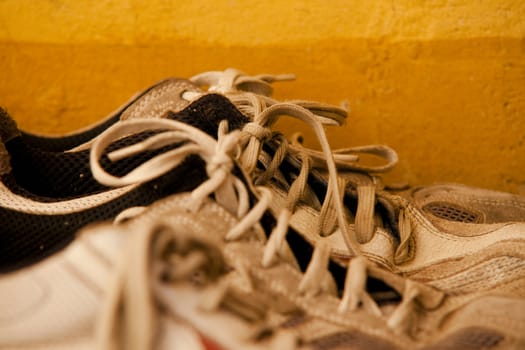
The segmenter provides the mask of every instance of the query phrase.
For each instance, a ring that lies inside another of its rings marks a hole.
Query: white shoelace
[[[327,193],[320,210],[318,230],[321,235],[326,236],[333,233],[339,221],[341,208],[336,208],[342,198],[347,182],[355,182],[357,190],[358,204],[354,220],[354,227],[356,234],[356,242],[365,243],[371,240],[375,232],[375,193],[377,188],[374,177],[366,174],[378,174],[388,171],[397,163],[398,159],[396,152],[388,146],[382,145],[365,146],[341,149],[330,152],[321,121],[315,112],[328,110],[312,102],[308,103],[308,109],[293,102],[274,104],[268,107],[260,108],[261,112],[255,115],[252,120],[243,127],[242,132],[241,143],[243,150],[240,160],[245,170],[254,176],[257,184],[264,184],[271,179],[284,179],[284,175],[280,174],[279,167],[287,155],[294,155],[301,160],[302,166],[298,177],[295,182],[299,180],[304,182],[288,188],[290,198],[295,198],[289,202],[289,207],[292,211],[298,200],[313,192],[308,187],[306,180],[310,169],[328,170],[328,184]],[[305,122],[313,129],[321,145],[322,151],[313,150],[305,147],[293,140],[291,144],[278,134],[272,132],[271,127],[281,116],[290,116]],[[277,138],[277,148],[273,158],[263,154],[261,145],[273,138]],[[361,154],[368,154],[384,159],[385,163],[373,166],[359,163]],[[333,176],[334,171],[328,168],[332,158],[338,170],[342,172],[342,176]],[[257,162],[261,162],[266,165],[266,170],[261,174],[255,174]],[[404,224],[402,236],[407,243],[410,234],[405,231],[411,227]],[[400,251],[408,249],[408,245],[404,244],[398,247],[398,256],[407,257]]]
[[[94,144],[91,151],[91,165],[94,177],[102,183],[111,186],[123,186],[141,183],[157,178],[178,166],[189,154],[198,154],[206,163],[206,171],[209,178],[191,193],[194,203],[191,210],[198,211],[203,200],[213,193],[217,202],[239,218],[239,222],[226,236],[227,240],[239,239],[252,227],[257,224],[270,203],[271,192],[263,187],[256,187],[260,200],[253,208],[249,209],[248,192],[243,182],[232,174],[233,162],[232,157],[237,155],[252,142],[253,147],[259,148],[258,141],[247,140],[239,130],[226,134],[227,124],[221,123],[217,141],[201,131],[183,123],[165,119],[145,120],[136,119],[116,124],[103,133]],[[388,325],[402,332],[411,326],[410,316],[416,301],[425,306],[431,307],[441,300],[442,295],[430,288],[407,280],[377,267],[362,256],[354,232],[349,232],[337,179],[336,165],[320,123],[311,112],[300,106],[292,104],[277,104],[265,110],[263,117],[273,119],[282,114],[286,114],[307,122],[317,134],[326,160],[337,221],[349,250],[355,255],[349,264],[340,309],[344,313],[361,305],[376,315],[380,314],[379,308],[366,291],[366,278],[370,276],[383,280],[403,296],[402,302],[388,320]],[[146,336],[130,334],[138,343],[150,341],[153,330],[151,292],[135,292],[134,289],[145,289],[150,276],[146,274],[126,287],[125,280],[136,279],[136,275],[130,276],[129,260],[134,261],[141,272],[147,264],[145,256],[150,238],[145,235],[136,238],[138,246],[142,253],[128,255],[112,293],[113,297],[100,329],[110,329],[116,322],[116,305],[121,304],[123,289],[134,295],[127,299],[126,304],[139,305],[132,313],[142,318],[146,315],[150,321],[141,330]],[[146,131],[159,130],[159,133],[143,141],[107,154],[111,160],[123,159],[147,150],[156,150],[169,144],[182,144],[178,147],[153,157],[122,177],[116,177],[109,174],[99,165],[100,157],[111,143],[125,136]],[[305,158],[302,171],[290,187],[288,206],[281,212],[276,226],[270,235],[264,249],[262,266],[269,267],[281,256],[288,230],[289,219],[298,200],[304,191],[309,162]],[[305,273],[301,285],[302,292],[314,294],[319,290],[319,276],[326,275],[329,256],[327,245],[321,244],[315,247],[315,252]],[[109,333],[100,332],[102,339],[110,339]],[[248,157],[246,161],[250,162],[252,158]],[[255,152],[251,157],[258,156]]]
[[[141,120],[137,119],[117,124],[106,131],[94,145],[91,151],[91,162],[93,174],[101,183],[111,186],[124,186],[147,181],[160,176],[178,165],[189,155],[197,154],[206,161],[206,168],[209,178],[191,193],[193,204],[189,210],[198,211],[204,199],[214,192],[216,201],[240,219],[233,230],[242,232],[251,228],[258,222],[269,205],[271,194],[266,188],[256,188],[261,200],[250,210],[249,205],[248,191],[242,181],[233,175],[231,171],[234,165],[231,155],[235,150],[240,134],[237,130],[228,134],[220,132],[218,142],[201,131],[183,123],[169,120]],[[151,291],[149,287],[151,279],[147,267],[151,258],[149,248],[157,233],[156,229],[145,232],[135,233],[130,238],[129,250],[124,254],[117,268],[117,277],[110,289],[109,297],[97,327],[97,334],[100,348],[113,349],[120,345],[115,343],[115,331],[120,321],[118,314],[120,304],[125,302],[127,310],[125,314],[125,345],[137,349],[147,349],[152,344],[155,325],[156,314]],[[140,143],[113,152],[108,155],[110,159],[115,160],[129,157],[148,149],[157,149],[171,143],[183,143],[179,148],[165,153],[144,163],[128,174],[120,178],[108,174],[100,165],[99,160],[104,150],[112,141],[133,133],[161,128],[162,132]],[[201,255],[187,260],[183,264],[177,264],[177,272],[171,271],[171,274],[181,277],[180,270],[190,273],[202,263]],[[163,239],[157,245],[153,256],[158,258],[163,250],[167,247],[169,240]]]
[[[349,263],[340,311],[354,310],[361,304],[373,314],[380,315],[380,310],[366,291],[366,283],[367,276],[378,278],[390,285],[405,297],[397,310],[390,318],[388,323],[393,329],[405,330],[409,327],[410,309],[414,307],[413,302],[417,300],[430,307],[436,305],[437,300],[441,300],[442,294],[426,286],[412,282],[407,284],[404,279],[396,275],[385,273],[362,256],[358,241],[361,228],[370,237],[365,237],[365,242],[369,240],[374,233],[373,220],[374,196],[375,186],[362,185],[357,187],[360,203],[356,216],[356,231],[349,230],[342,201],[342,191],[345,186],[339,186],[341,178],[337,176],[336,163],[346,169],[379,172],[389,169],[397,163],[397,153],[385,146],[368,146],[342,150],[337,154],[332,153],[320,122],[311,111],[292,103],[279,103],[265,109],[251,122],[256,126],[257,133],[243,129],[244,138],[240,144],[244,149],[240,158],[245,169],[254,171],[256,161],[260,160],[263,138],[271,126],[280,116],[289,116],[302,120],[312,127],[319,141],[322,151],[314,151],[301,147],[294,150],[300,156],[302,166],[298,176],[291,184],[288,190],[288,198],[286,208],[281,211],[276,228],[270,235],[263,259],[263,266],[270,266],[285,241],[290,219],[296,206],[307,190],[307,178],[313,157],[318,162],[324,160],[324,166],[316,165],[328,170],[328,192],[325,201],[333,205],[332,215],[337,222],[348,249],[354,256]],[[301,290],[312,292],[323,288],[320,282],[326,274],[330,255],[328,246],[322,243],[316,245],[314,254],[301,283]],[[401,243],[396,253],[399,261],[405,255],[410,235],[410,225],[401,210],[400,221]],[[360,152],[373,154],[385,158],[389,163],[375,167],[344,163],[357,160]],[[272,172],[265,175],[268,179],[278,172],[278,165],[283,161],[286,150],[276,153],[274,157],[277,161],[266,169]],[[286,147],[287,143],[281,140],[280,145]],[[323,210],[319,220],[323,222]],[[346,157],[351,152],[355,153]]]
[[[194,83],[201,87],[208,87],[208,92],[217,92],[222,94],[229,98],[242,113],[251,118],[259,114],[266,108],[279,102],[271,97],[273,90],[270,84],[274,82],[285,81],[290,81],[295,79],[294,74],[283,74],[279,75],[263,74],[251,76],[233,68],[229,68],[224,71],[214,71],[201,73],[189,79]],[[341,125],[345,122],[346,114],[345,109],[322,103],[300,100],[288,101],[290,102],[299,105],[312,111],[323,125]],[[190,91],[186,91],[182,97],[190,101],[202,96],[205,93]]]
[[[273,89],[271,83],[279,81],[288,81],[295,80],[295,75],[291,74],[271,75],[273,74],[262,74],[254,76],[250,76],[238,70],[231,68],[229,68],[224,71],[215,71],[205,72],[194,76],[189,80],[199,86],[208,86],[208,91],[213,92],[217,92],[225,94],[238,91],[252,92],[260,95],[271,96]]]
[[[223,71],[204,72],[190,79],[198,85],[209,87],[209,91],[221,92],[230,99],[242,113],[250,117],[251,121],[243,127],[243,139],[249,139],[248,145],[242,155],[241,162],[244,169],[253,175],[258,161],[262,161],[261,144],[278,135],[272,134],[271,126],[276,120],[275,116],[269,117],[265,110],[280,103],[272,98],[270,82],[293,80],[293,75],[264,75],[250,76],[238,70],[230,68]],[[380,174],[392,169],[398,161],[397,152],[385,145],[371,145],[333,150],[332,155],[339,171],[344,173],[343,180],[340,176],[337,183],[342,195],[348,182],[354,182],[357,192],[358,204],[354,220],[354,227],[357,242],[362,244],[370,241],[375,234],[375,196],[377,187],[375,177],[362,174]],[[327,160],[326,155],[322,152],[303,147],[297,140],[292,140],[292,145],[282,138],[279,142],[279,155],[264,163],[269,166],[263,178],[268,181],[273,177],[284,178],[279,172],[278,167],[288,153],[298,155],[303,160],[309,163],[303,172],[312,168],[326,169]],[[324,125],[342,125],[346,117],[346,110],[330,105],[314,102],[297,100],[286,103],[302,107],[310,111],[318,122]],[[337,210],[334,206],[334,194],[330,176],[327,194],[320,211],[318,229],[320,235],[327,236],[333,233],[337,226]],[[408,244],[411,233],[409,224],[400,225],[401,244],[397,247],[395,262],[400,263],[409,258]],[[362,154],[372,155],[385,160],[384,164],[371,166],[358,163]],[[306,186],[302,186],[299,197],[303,198],[313,192]],[[190,92],[188,98],[193,99],[202,95],[201,93]],[[258,184],[265,184],[261,179],[256,179]],[[405,216],[400,213],[400,218]]]

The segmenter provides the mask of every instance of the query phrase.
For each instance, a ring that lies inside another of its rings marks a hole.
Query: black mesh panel
[[[206,179],[203,161],[198,156],[192,156],[175,169],[160,177],[140,186],[134,190],[106,204],[65,215],[35,215],[0,207],[0,270],[11,270],[37,261],[63,247],[73,240],[76,231],[86,225],[95,222],[112,218],[124,209],[134,206],[144,206],[168,195],[183,191],[191,191]],[[57,152],[49,152],[25,145],[20,138],[9,144],[14,172],[3,176],[2,181],[15,193],[34,200],[51,203],[66,199],[80,197],[108,189],[92,179],[89,167],[89,151],[67,153]],[[222,119],[227,119],[231,129],[241,127],[248,120],[226,98],[219,95],[207,95],[198,100],[179,113],[169,113],[169,118],[178,120],[199,128],[212,136],[216,136],[218,124]],[[126,160],[112,163],[104,156],[100,163],[112,174],[122,175],[156,154],[167,148],[153,152],[146,152]],[[145,138],[148,132],[114,142],[108,149],[117,149]]]

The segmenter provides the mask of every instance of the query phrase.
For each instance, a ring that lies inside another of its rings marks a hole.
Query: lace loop
[[[289,116],[300,120],[308,124],[314,131],[320,143],[328,172],[330,190],[333,191],[335,198],[342,198],[340,191],[337,185],[337,171],[332,153],[321,124],[314,114],[310,111],[298,105],[291,103],[278,103],[267,108],[260,114],[254,117],[254,122],[269,128],[282,116]],[[346,246],[352,255],[360,255],[359,247],[352,233],[349,232],[344,208],[341,200],[337,200],[334,205],[338,224],[341,230]],[[297,190],[290,188],[289,195],[297,198],[290,198],[287,202],[289,207],[288,210],[293,210],[306,185],[310,164],[310,158],[302,152],[300,156],[302,161],[301,170],[298,179],[295,180]],[[255,168],[258,157],[262,147],[261,142],[252,136],[243,156],[242,163],[250,174]],[[299,178],[300,182],[296,182]]]
[[[340,190],[340,198],[335,198],[332,189],[331,191],[332,187],[329,183],[325,198],[319,214],[318,229],[320,235],[325,237],[330,235],[336,230],[337,226],[337,214],[335,206],[334,201],[342,201],[347,182],[344,178],[338,176],[337,181],[338,181],[337,185]],[[330,178],[328,181],[331,182]]]
[[[357,241],[362,244],[366,243],[371,240],[375,230],[374,210],[375,204],[375,186],[368,184],[365,185],[361,184],[357,186],[358,204],[355,219],[355,226]]]
[[[285,209],[281,211],[281,212],[277,221],[277,225],[273,230],[270,235],[267,243],[264,249],[263,258],[261,263],[263,267],[268,267],[273,264],[278,253],[282,249],[288,229],[289,220],[292,214],[289,210]]]
[[[272,195],[269,189],[262,187],[256,187],[256,189],[259,194],[259,200],[257,204],[245,215],[241,216],[241,219],[237,225],[236,225],[226,234],[225,239],[230,241],[239,239],[252,226],[254,222],[258,222],[263,215],[265,210],[269,207]]]
[[[436,290],[431,287],[406,279],[404,287],[403,296],[401,303],[392,314],[387,321],[387,325],[398,333],[411,333],[417,321],[417,312],[415,311],[416,303],[428,309],[436,308],[442,301],[444,297],[444,293]]]

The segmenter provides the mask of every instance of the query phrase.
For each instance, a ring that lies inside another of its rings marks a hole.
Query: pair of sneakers
[[[194,243],[221,251],[227,267],[223,276],[229,287],[222,287],[222,283],[212,283],[209,289],[221,295],[215,310],[223,311],[224,290],[231,290],[244,301],[230,301],[230,308],[260,315],[268,329],[251,339],[273,344],[319,348],[342,346],[392,348],[412,348],[425,345],[457,347],[499,347],[519,344],[523,323],[514,310],[519,310],[522,285],[519,250],[523,230],[519,221],[521,198],[495,193],[478,193],[457,186],[441,187],[431,187],[402,196],[377,188],[376,179],[367,173],[387,169],[395,158],[388,148],[376,147],[340,151],[331,155],[318,121],[333,121],[344,114],[338,110],[306,103],[279,104],[265,94],[228,93],[241,111],[226,113],[231,129],[245,125],[237,137],[235,153],[245,172],[245,186],[253,180],[257,185],[266,185],[273,197],[270,202],[264,190],[252,190],[252,198],[241,205],[232,199],[243,187],[234,179],[200,183],[215,170],[223,169],[227,156],[209,157],[184,168],[186,154],[221,148],[218,144],[207,148],[187,141],[188,131],[181,131],[176,122],[164,120],[122,123],[104,133],[90,149],[95,178],[110,186],[123,186],[119,190],[132,192],[149,185],[154,188],[164,181],[178,183],[140,205],[146,205],[167,194],[190,189],[201,196],[222,181],[227,181],[210,205],[250,220],[232,230],[216,230],[219,236],[238,240],[257,220],[247,212],[246,205],[258,198],[273,214],[262,217],[262,225],[269,237],[267,243],[261,234],[243,244]],[[320,138],[325,154],[308,150],[266,129],[282,114],[294,116],[310,123]],[[127,237],[125,232],[177,231],[182,221],[162,228],[139,225],[144,212],[121,231],[111,228],[93,230]],[[355,163],[359,151],[383,155],[389,162],[386,167],[371,169]],[[175,190],[181,180],[172,171],[182,169],[179,175],[198,167],[201,175],[192,187]],[[457,213],[467,213],[469,208],[493,222],[458,222]],[[217,224],[208,225],[212,214],[204,213],[203,217],[179,220],[204,227],[203,232],[210,233]],[[214,325],[220,334],[211,337],[225,347],[248,346],[225,342],[220,336],[231,332]],[[162,316],[187,319],[183,311],[175,311],[178,304],[164,301],[162,309],[171,309],[176,316]],[[252,310],[253,306],[247,300],[266,299],[264,312]],[[151,310],[145,313],[129,311],[126,324],[145,317]],[[109,158],[126,163],[125,171],[111,170]],[[186,334],[215,335],[210,329],[196,327]],[[74,242],[68,249],[36,266],[59,259],[78,244]],[[512,214],[494,214],[494,209],[506,205],[513,209]],[[495,325],[491,322],[511,310],[509,321]],[[197,100],[223,97],[192,91]],[[99,274],[80,270],[72,273],[77,277]],[[125,208],[141,204],[140,200],[115,208],[117,212]],[[175,212],[171,215],[158,215],[155,222],[166,216],[183,217],[187,214]],[[110,256],[118,256],[122,245],[120,241]],[[7,277],[27,275],[27,270],[20,270]],[[216,105],[209,104],[205,114],[208,118]],[[3,278],[7,290],[17,284]],[[492,282],[480,287],[479,282],[493,276]],[[235,126],[234,114],[245,119]],[[192,291],[197,284],[189,272]],[[151,340],[152,329],[147,329],[145,337]],[[194,326],[202,317],[196,316],[190,323]],[[93,334],[84,330],[84,341]],[[342,171],[336,177],[335,162]],[[109,193],[103,187],[93,193]],[[179,254],[166,241],[173,255]],[[129,287],[130,294],[142,289]],[[136,331],[126,335],[140,337]],[[134,207],[128,214],[142,210]],[[134,275],[135,269],[123,269]],[[75,330],[67,333],[74,339]],[[15,311],[9,319],[16,319]]]
[[[127,119],[164,117],[198,127],[202,131],[216,135],[220,120],[228,120],[230,127],[237,128],[249,121],[224,97],[213,93],[207,94],[189,81],[178,79],[169,79],[144,92],[99,124],[83,131],[57,138],[52,138],[21,132],[6,112],[2,111],[2,202],[0,215],[4,224],[0,234],[2,251],[0,265],[4,274],[1,287],[6,313],[2,330],[3,348],[37,348],[69,346],[77,343],[79,324],[86,325],[93,322],[92,317],[84,318],[85,312],[62,313],[61,307],[79,296],[89,298],[89,291],[76,295],[75,291],[88,285],[96,290],[97,281],[91,284],[88,271],[86,280],[82,280],[82,267],[92,272],[91,261],[95,274],[102,272],[96,261],[104,256],[103,252],[93,259],[72,258],[80,267],[80,275],[74,265],[70,271],[62,271],[63,261],[68,259],[69,251],[77,251],[84,245],[76,237],[76,231],[88,223],[112,218],[119,214],[117,221],[123,220],[138,209],[170,194],[194,189],[205,181],[207,169],[198,151],[194,156],[184,154],[184,145],[167,146],[160,151],[182,152],[183,162],[167,174],[144,184],[134,184],[115,190],[98,183],[92,176],[89,161],[90,153],[96,153],[96,147],[92,147],[100,131]],[[102,156],[103,168],[114,175],[127,173],[134,167],[161,153],[152,151],[123,162],[112,162],[106,153]],[[154,135],[156,131],[146,131],[111,143],[110,150],[118,150]],[[259,85],[267,89],[268,75],[262,78],[252,78],[239,82],[256,91]],[[56,314],[58,321],[56,330],[46,327],[46,319]],[[49,292],[52,297],[40,300],[39,287]],[[44,329],[33,337],[27,335],[34,327]],[[88,307],[89,312],[97,311],[92,302]],[[94,346],[88,338],[85,346]],[[34,296],[39,300],[38,305],[33,304]],[[55,288],[64,289],[66,294],[58,292]],[[81,336],[79,347],[86,340]],[[55,276],[65,277],[53,282]],[[189,92],[193,92],[193,96],[185,97]],[[35,305],[35,310],[25,313]],[[70,327],[64,324],[72,320]],[[53,254],[66,247],[62,252]]]

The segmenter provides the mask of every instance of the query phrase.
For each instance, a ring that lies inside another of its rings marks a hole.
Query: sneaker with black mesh
[[[264,295],[230,288],[232,260],[223,255],[223,235],[232,230],[256,240],[265,240],[264,233],[258,221],[265,208],[257,204],[251,209],[249,191],[244,180],[233,175],[234,163],[232,156],[238,140],[238,132],[220,135],[218,141],[201,131],[181,122],[164,120],[166,128],[184,145],[172,152],[170,167],[180,167],[189,156],[198,157],[204,164],[207,179],[201,182],[190,192],[174,194],[156,202],[141,213],[129,216],[116,223],[101,223],[84,228],[67,248],[35,264],[0,276],[0,303],[2,310],[0,321],[0,349],[42,350],[47,349],[267,349],[295,349],[297,345],[293,334],[267,324],[265,317],[268,313],[259,302]],[[138,126],[143,121],[137,120],[122,124],[126,126]]]
[[[279,115],[291,115],[311,123],[319,136],[322,130],[311,112],[297,104],[274,104],[263,108],[245,127],[239,144],[241,150],[239,157],[245,169],[254,176],[257,183],[268,184],[275,198],[270,204],[278,217],[276,234],[271,236],[269,247],[276,251],[281,247],[289,225],[300,233],[291,246],[302,251],[297,260],[301,268],[311,254],[312,246],[326,246],[338,264],[328,262],[331,272],[340,284],[345,273],[341,266],[349,260],[354,281],[366,281],[367,277],[389,283],[390,289],[373,291],[375,303],[390,304],[401,293],[408,296],[400,302],[410,306],[399,308],[389,316],[387,325],[398,332],[403,331],[418,339],[418,344],[429,344],[441,337],[444,345],[449,344],[448,332],[457,331],[459,335],[449,333],[458,341],[484,334],[489,319],[497,319],[499,311],[487,314],[494,309],[492,305],[510,305],[503,310],[520,306],[522,286],[522,257],[508,246],[513,243],[522,244],[523,230],[521,223],[501,223],[492,230],[485,225],[480,235],[463,239],[458,232],[448,233],[435,229],[414,205],[404,198],[376,188],[375,177],[369,176],[361,164],[354,164],[358,152],[383,155],[389,163],[384,168],[396,160],[391,151],[384,147],[361,148],[337,153],[334,161],[347,170],[340,176],[335,176],[335,162],[328,162],[332,157],[325,141],[320,138],[324,154],[305,149],[299,145],[285,149],[286,142],[283,138],[264,129],[271,125]],[[141,142],[141,146],[113,153],[112,158],[119,161],[144,149],[156,150],[177,140],[176,135],[159,135],[154,141]],[[147,180],[160,175],[150,170],[154,162],[123,179],[95,175],[109,185],[127,185]],[[512,313],[508,334],[503,330],[488,333],[494,335],[502,331],[503,336],[489,337],[488,343],[507,344],[520,340],[519,333],[522,321]],[[476,312],[488,315],[486,319],[467,316],[470,327],[463,333],[460,322],[440,333],[438,323],[457,315],[463,315],[465,309],[472,315]],[[372,312],[378,312],[360,286],[356,293],[343,299],[347,305],[365,305]],[[471,277],[471,272],[486,273],[494,282],[480,287],[479,279]],[[168,127],[162,124],[141,124],[135,132]],[[310,161],[320,171],[318,176],[308,168]],[[345,208],[339,202],[342,195],[342,189],[346,189]],[[489,308],[481,308],[476,300],[486,300]],[[328,163],[329,181],[322,173],[327,167]],[[418,318],[420,326],[414,327],[413,318]],[[256,106],[251,99],[247,106]],[[305,237],[310,246],[300,239]],[[368,260],[355,257],[364,255]],[[511,275],[506,268],[516,272]],[[351,224],[347,227],[347,217]]]
[[[396,152],[385,146],[369,146],[337,151],[332,154],[321,126],[320,116],[337,120],[333,115],[345,116],[342,110],[313,103],[279,103],[261,95],[245,92],[236,94],[237,106],[244,105],[245,114],[252,115],[252,120],[242,126],[239,159],[244,170],[253,178],[256,185],[267,184],[275,196],[271,205],[282,227],[292,226],[312,247],[323,241],[330,247],[333,258],[344,264],[348,260],[360,252],[376,263],[396,273],[417,278],[425,273],[431,274],[450,262],[459,261],[467,255],[482,255],[490,247],[523,238],[523,222],[499,222],[493,226],[483,224],[456,226],[448,231],[434,226],[428,219],[426,212],[418,209],[417,205],[403,197],[378,188],[379,182],[374,174],[389,170],[397,160]],[[322,146],[322,152],[309,150],[296,143],[289,144],[285,138],[269,129],[280,116],[291,116],[304,121],[312,126]],[[144,142],[125,152],[114,152],[114,159],[120,161],[144,149],[156,150],[173,142],[168,136],[158,135],[158,139]],[[121,186],[136,183],[136,174],[145,172],[145,167],[137,171],[122,178],[104,175],[103,168],[96,176],[98,180],[109,186]],[[364,153],[380,156],[387,160],[386,164],[373,167],[358,162],[359,155]],[[98,143],[101,149],[128,132],[116,129],[113,134],[108,133]],[[149,128],[163,129],[163,124],[156,125],[157,120],[143,123],[135,132],[143,132]],[[147,179],[152,179],[164,170],[147,169]],[[516,265],[504,263],[508,268],[514,269]],[[341,176],[335,176],[337,167]],[[338,198],[343,198],[344,207]]]
[[[104,147],[120,134],[155,129],[164,130],[148,140],[108,153],[114,160],[132,156],[139,150],[161,147],[172,141],[184,143],[182,147],[150,160],[123,177],[112,176],[95,164],[94,169],[95,178],[118,185],[146,181],[180,164],[182,157],[196,151],[205,159],[208,179],[192,192],[163,199],[131,215],[117,226],[104,226],[93,229],[93,234],[108,232],[130,241],[127,249],[111,266],[116,266],[107,283],[97,284],[104,292],[97,294],[107,296],[95,326],[83,328],[82,339],[95,339],[98,344],[119,344],[122,348],[134,344],[141,349],[166,342],[177,329],[170,326],[169,320],[182,321],[186,339],[207,339],[224,348],[242,348],[246,347],[324,349],[350,348],[361,349],[476,349],[519,349],[523,344],[524,300],[519,295],[525,282],[525,276],[516,274],[504,282],[510,287],[503,293],[501,288],[481,288],[477,291],[459,290],[455,284],[453,292],[434,282],[440,279],[421,280],[401,276],[369,260],[359,249],[345,267],[330,260],[330,248],[327,242],[318,242],[309,255],[301,236],[279,215],[270,215],[267,210],[272,206],[274,190],[252,185],[232,174],[235,167],[232,159],[242,138],[239,133],[227,134],[224,122],[219,128],[219,141],[200,135],[198,143],[188,142],[189,136],[197,134],[186,126],[169,120],[134,120],[114,128],[97,141],[92,150],[92,159],[97,160]],[[97,276],[77,264],[71,269],[71,259],[65,265],[84,281],[93,281]],[[493,272],[479,264],[486,256],[472,255],[470,264],[493,276]],[[42,332],[43,339],[51,344],[56,333]],[[328,157],[329,173],[337,176],[334,162]],[[93,242],[76,254],[82,257],[86,249],[93,252]],[[24,313],[43,317],[47,311],[43,306],[40,313]],[[339,215],[337,225],[346,226],[344,217]],[[9,286],[15,291],[18,281],[12,280]],[[83,322],[94,325],[93,317]],[[32,276],[31,281],[46,280]],[[342,235],[341,229],[333,234]],[[23,333],[23,327],[16,330]]]
[[[89,223],[114,217],[128,207],[147,205],[169,194],[192,189],[207,177],[202,162],[191,157],[180,167],[162,177],[146,183],[114,189],[101,184],[93,178],[90,168],[90,149],[64,152],[47,151],[27,144],[11,118],[2,110],[0,117],[2,121],[0,151],[0,240],[0,270],[9,270],[34,262],[61,248],[71,241],[75,231]],[[248,121],[225,97],[215,94],[207,94],[195,100],[185,108],[176,113],[166,110],[164,117],[180,121],[197,127],[211,135],[216,136],[219,122],[225,119],[236,129]],[[176,144],[157,151],[145,152],[120,162],[111,162],[104,153],[101,157],[102,166],[113,175],[125,174],[138,165],[167,149],[177,148]],[[146,132],[125,137],[109,145],[109,152],[144,139],[154,132]]]
[[[454,190],[463,193],[463,201],[482,204],[486,217],[498,217],[491,221],[479,222],[476,227],[448,225],[448,230],[429,223],[428,212],[418,209],[417,202],[381,189],[377,174],[389,170],[397,160],[396,152],[385,146],[368,146],[331,152],[321,127],[322,120],[337,123],[347,115],[338,108],[299,101],[282,104],[263,95],[233,92],[226,94],[251,121],[242,127],[238,159],[257,185],[268,185],[274,197],[270,205],[278,218],[275,231],[265,251],[280,251],[287,226],[292,226],[299,235],[291,235],[290,246],[300,267],[306,271],[312,247],[327,244],[334,260],[328,264],[340,290],[344,289],[342,275],[351,274],[350,285],[363,286],[356,281],[370,280],[370,292],[377,303],[387,305],[403,294],[402,302],[394,312],[386,308],[382,313],[388,316],[387,326],[397,332],[404,332],[421,344],[439,345],[463,341],[473,348],[477,344],[503,347],[520,345],[523,320],[514,312],[509,314],[510,321],[502,323],[503,327],[493,327],[491,323],[513,307],[520,310],[523,293],[523,258],[521,254],[525,230],[520,212],[521,197],[483,192]],[[310,124],[320,141],[322,152],[309,150],[296,143],[289,143],[279,134],[268,129],[281,116],[292,116]],[[387,162],[378,166],[367,166],[358,159],[363,153],[383,157]],[[357,292],[352,297],[342,296],[348,305],[366,305],[366,293]],[[503,202],[514,211],[504,210],[508,215],[494,214],[494,208],[503,206]],[[334,261],[345,264],[350,259],[350,267],[346,272]],[[334,254],[334,249],[346,246],[346,254]],[[269,264],[271,254],[267,252],[264,264]],[[343,171],[336,177],[336,165]],[[393,277],[384,271],[389,271],[402,278]],[[479,319],[473,316],[477,312],[483,315]],[[313,232],[322,240],[312,239]],[[288,256],[284,248],[281,255]],[[343,198],[344,208],[338,198]],[[390,287],[385,288],[378,281]]]

